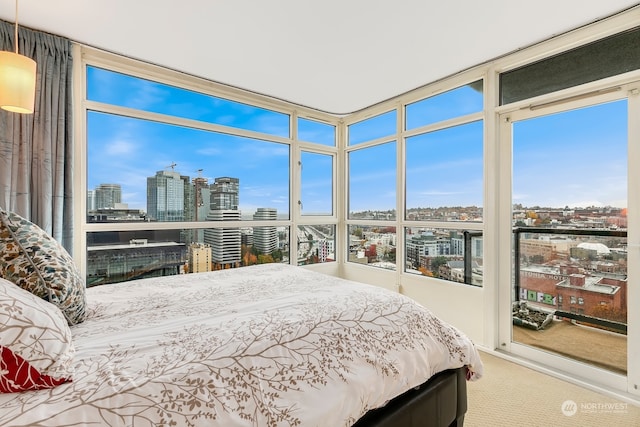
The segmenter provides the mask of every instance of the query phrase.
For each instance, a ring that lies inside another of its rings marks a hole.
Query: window
[[[298,124],[298,139],[304,141],[312,142],[329,146],[336,146],[336,127],[333,125],[299,117],[297,122]]]
[[[333,215],[333,167],[334,157],[330,155],[310,152],[306,151],[301,151],[301,190],[300,211],[302,215]]]
[[[483,121],[478,121],[406,138],[406,220],[453,221],[482,221],[483,185]]]
[[[395,109],[386,113],[375,116],[348,126],[348,145],[354,145],[365,142],[392,135],[396,133],[397,125],[397,113]]]
[[[474,231],[436,228],[411,227],[405,229],[406,272],[455,282],[471,284],[481,286],[483,275],[483,256],[482,233]]]
[[[350,151],[348,155],[348,162],[349,178],[348,187],[349,191],[348,206],[350,219],[379,220],[389,221],[396,219],[396,142],[390,142]]]
[[[90,111],[87,115],[87,178],[89,193],[87,211],[91,221],[206,221],[210,210],[232,209],[237,211],[237,220],[251,219],[257,208],[274,208],[279,218],[289,218],[289,177],[290,147],[284,144],[112,114]],[[108,186],[115,197],[103,198],[104,186]]]
[[[483,81],[480,80],[466,85],[423,100],[406,105],[406,123],[405,128],[408,130],[473,113],[481,112],[483,109]]]
[[[88,285],[93,286],[139,278],[238,267],[266,262],[321,263],[335,260],[335,225],[330,217],[319,224],[300,225],[291,213],[292,201],[291,188],[298,188],[302,216],[334,216],[334,171],[337,153],[336,126],[329,115],[326,121],[297,117],[297,133],[305,150],[294,149],[297,143],[290,135],[293,107],[284,112],[191,90],[187,77],[183,87],[162,83],[162,70],[147,79],[106,69],[89,59],[86,69],[86,144],[81,157],[86,167],[86,181],[82,184],[86,194],[85,270]],[[303,166],[300,186],[291,186],[292,168],[299,163]],[[291,241],[295,244],[293,261],[290,256]],[[300,154],[300,160],[293,159],[294,152]],[[298,230],[293,237],[289,230]]]
[[[351,262],[391,270],[396,270],[396,229],[392,226],[364,225],[351,225],[348,227],[349,237],[349,248],[348,261]]]
[[[584,299],[582,297],[578,297],[578,304],[580,305],[584,305]]]
[[[396,220],[397,146],[394,140],[361,147],[347,152],[348,184],[348,218],[358,221],[359,225],[349,225],[347,239],[348,245],[347,262],[355,263],[391,270],[396,270],[396,227],[391,224],[377,226],[377,222],[388,223]],[[349,146],[396,134],[396,110],[376,116],[348,126]]]
[[[269,262],[289,263],[289,227],[258,227],[238,228],[148,230],[142,227],[138,230],[91,232],[87,234],[87,267],[86,282],[88,287],[143,278],[227,269]]]
[[[311,264],[329,262],[335,261],[335,253],[336,249],[335,232],[336,228],[334,224],[317,224],[313,225],[300,225],[296,236],[298,253],[297,256],[299,265]]]
[[[576,297],[574,296],[570,296],[570,303],[572,304],[576,304]]]
[[[87,100],[149,112],[253,131],[284,137],[290,137],[290,116],[286,114],[177,87],[92,66],[87,66]]]
[[[414,130],[404,140],[405,176],[404,191],[405,196],[404,219],[412,225],[405,228],[405,272],[444,280],[481,286],[483,274],[483,241],[482,237],[484,178],[484,123],[482,119],[483,103],[483,80],[473,82],[407,105],[405,127],[407,131]],[[453,224],[465,222],[465,227],[442,227],[443,223]]]

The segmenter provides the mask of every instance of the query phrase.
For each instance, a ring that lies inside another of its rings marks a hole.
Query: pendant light
[[[4,51],[0,51],[0,108],[13,112],[22,113],[33,113],[34,109],[35,93],[36,62],[28,57],[18,54],[18,0],[16,0],[15,27],[15,31],[14,42],[15,52]]]

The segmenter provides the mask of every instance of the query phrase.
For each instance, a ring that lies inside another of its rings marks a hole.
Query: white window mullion
[[[636,396],[640,396],[640,290],[638,286],[640,275],[640,170],[637,166],[640,161],[640,85],[636,84],[629,90],[628,107],[628,212],[632,214],[627,215],[628,227],[627,243],[628,242],[627,264],[628,281],[627,290],[627,374],[628,384],[627,391]]]

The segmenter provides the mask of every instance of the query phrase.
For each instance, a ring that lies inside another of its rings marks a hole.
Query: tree
[[[271,255],[267,255],[261,254],[257,256],[257,263],[259,264],[274,263],[274,260],[272,256]]]
[[[418,270],[419,271],[420,271],[422,275],[429,277],[434,277],[434,276],[433,272],[430,271],[423,267],[419,267]]]
[[[387,255],[390,262],[395,262],[396,260],[396,248],[394,247],[388,251]]]
[[[446,257],[442,256],[438,256],[433,259],[430,266],[431,267],[431,271],[435,272],[439,272],[440,266],[445,265],[447,264],[447,260]]]
[[[246,251],[243,257],[243,265],[247,266],[257,264],[258,262],[257,256],[253,254],[249,251]]]
[[[273,251],[271,255],[276,262],[280,262],[283,258],[283,254],[281,249],[277,249]]]

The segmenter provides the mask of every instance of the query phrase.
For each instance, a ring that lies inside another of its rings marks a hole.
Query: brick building
[[[533,266],[520,269],[520,276],[519,297],[521,301],[526,301],[535,306],[551,310],[557,310],[620,321],[626,312],[626,279],[610,277],[589,275],[579,271],[578,267],[557,267]]]

